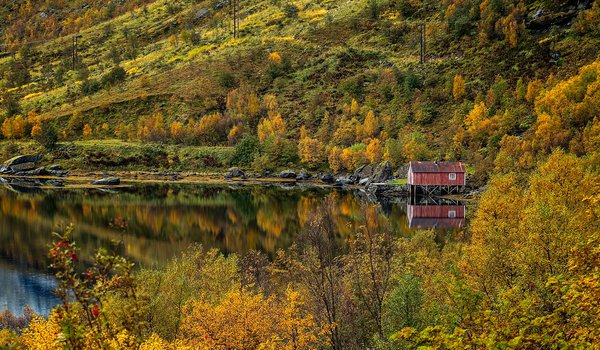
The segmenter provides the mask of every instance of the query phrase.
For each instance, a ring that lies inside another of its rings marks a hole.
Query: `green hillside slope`
[[[555,128],[566,133],[561,140],[539,148],[540,115],[545,110],[541,99],[562,82],[577,75],[580,69],[599,60],[600,9],[598,3],[517,2],[512,0],[435,2],[367,0],[240,1],[240,38],[233,38],[232,5],[227,1],[156,1],[152,2],[88,3],[83,11],[42,1],[54,11],[45,11],[34,0],[28,9],[31,18],[25,25],[8,3],[3,5],[5,55],[0,61],[2,108],[2,134],[5,139],[45,139],[54,127],[60,142],[109,139],[207,146],[235,146],[242,140],[252,148],[236,158],[238,164],[263,169],[298,164],[308,167],[350,171],[364,163],[387,159],[397,166],[410,159],[460,159],[474,164],[477,177],[484,180],[495,167],[496,156],[509,135],[531,144],[531,157],[522,166],[531,168],[538,157],[559,146],[584,155],[583,130],[597,130],[597,90],[587,88],[598,84],[597,66],[587,69],[579,88],[584,95],[572,97],[574,106],[586,99],[595,101],[586,115],[574,122],[549,112]],[[52,17],[58,29],[50,33],[42,32],[38,19]],[[421,33],[424,24],[424,62],[420,63]],[[75,55],[73,38],[75,30],[78,36]],[[257,146],[250,138],[258,136]]]

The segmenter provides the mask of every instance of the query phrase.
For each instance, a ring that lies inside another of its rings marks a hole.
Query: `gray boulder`
[[[43,157],[42,155],[20,155],[22,156],[17,156],[10,159],[5,162],[4,165],[8,168],[13,168],[14,170],[14,166],[21,164],[30,163],[36,163],[40,161]]]
[[[373,173],[369,180],[368,184],[375,183],[384,183],[390,181],[394,178],[393,174],[393,170],[391,165],[388,161],[384,161],[378,165],[373,171]]]
[[[318,178],[323,182],[329,184],[331,184],[335,182],[335,180],[334,176],[330,173],[324,173]]]
[[[64,181],[60,180],[51,180],[47,182],[48,187],[49,186],[56,187],[64,187]]]
[[[339,187],[348,186],[353,184],[353,182],[350,178],[344,177],[340,177],[335,180],[334,186]]]
[[[8,167],[10,169],[15,172],[22,172],[32,170],[36,168],[36,164],[32,162],[28,162],[24,163],[14,164]]]
[[[44,176],[49,175],[49,173],[44,167],[40,167],[31,171],[30,174],[33,176]]]
[[[231,168],[225,176],[225,178],[229,178],[227,179],[234,178],[244,178],[246,175],[243,171],[238,168]]]
[[[116,177],[108,177],[110,178],[106,178],[98,180],[92,182],[93,185],[114,186],[119,185],[120,183],[120,179]]]
[[[296,174],[294,171],[290,170],[284,170],[279,174],[279,178],[288,179],[296,179]]]
[[[362,166],[355,170],[355,171],[350,177],[351,180],[355,183],[360,183],[361,180],[371,177],[373,172],[373,165],[369,164],[367,164]]]
[[[367,185],[369,181],[369,178],[363,178],[359,180],[358,184],[362,186]]]
[[[304,169],[302,169],[296,178],[298,180],[305,180],[303,181],[309,180],[312,178],[312,174],[311,174]]]

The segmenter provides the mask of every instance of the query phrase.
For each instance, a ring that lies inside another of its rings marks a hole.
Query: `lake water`
[[[359,192],[312,188],[269,186],[154,184],[136,184],[131,187],[107,191],[96,189],[44,189],[10,186],[0,187],[0,311],[6,308],[18,314],[25,305],[30,305],[37,313],[46,314],[58,302],[52,292],[56,284],[48,269],[47,246],[52,239],[50,232],[60,230],[70,223],[75,223],[75,237],[84,257],[91,257],[98,246],[110,247],[112,241],[120,240],[124,243],[119,251],[143,267],[162,267],[172,258],[194,243],[199,243],[206,247],[215,247],[226,253],[243,253],[252,249],[260,250],[272,255],[277,249],[289,247],[301,231],[316,205],[328,198],[333,204],[333,213],[338,238],[343,240],[351,236],[365,221],[365,213],[372,213],[370,220],[387,220],[397,235],[410,235],[414,228],[439,227],[441,233],[464,226],[464,205],[440,207],[434,203],[415,209],[405,203],[386,201],[371,203]],[[128,223],[125,228],[114,224],[124,220]]]

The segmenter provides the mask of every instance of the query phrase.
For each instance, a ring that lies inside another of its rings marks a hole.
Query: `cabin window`
[[[448,218],[456,218],[456,212],[455,210],[452,210],[448,211]]]
[[[449,180],[456,180],[456,173],[449,173]]]

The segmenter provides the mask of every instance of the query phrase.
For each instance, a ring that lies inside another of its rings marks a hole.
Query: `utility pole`
[[[426,40],[425,33],[426,29],[425,25],[425,21],[423,20],[422,24],[420,26],[420,64],[423,65],[425,60]]]
[[[240,0],[232,0],[233,8],[233,37],[238,39],[239,35],[239,24],[238,5],[238,1]]]
[[[77,52],[78,40],[81,36],[82,35],[77,34],[73,36],[72,41],[72,70],[74,70],[76,69],[77,57]]]

